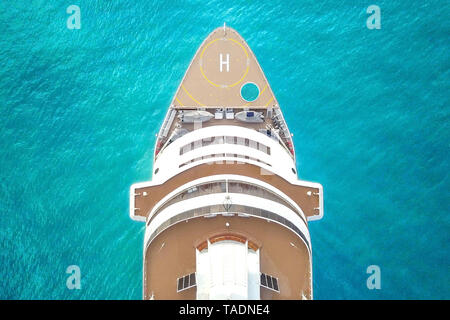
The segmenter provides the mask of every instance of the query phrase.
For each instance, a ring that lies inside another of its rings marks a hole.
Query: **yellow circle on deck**
[[[235,86],[242,82],[247,75],[249,70],[249,56],[247,51],[243,45],[234,39],[230,38],[218,38],[213,40],[206,44],[202,51],[200,55],[200,61],[202,62],[202,59],[204,54],[206,50],[209,46],[217,41],[221,40],[224,41],[231,41],[236,44],[239,45],[245,54],[247,58],[247,64],[246,69],[241,78],[236,82],[230,85],[218,84],[210,80],[205,74],[202,63],[201,62],[200,65],[200,69],[201,73],[205,80],[207,80],[211,85],[222,88],[230,88]]]

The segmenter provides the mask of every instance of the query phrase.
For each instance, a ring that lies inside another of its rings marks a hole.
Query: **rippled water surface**
[[[255,53],[279,101],[294,137],[300,179],[322,182],[325,194],[325,218],[310,224],[313,245],[314,293],[316,299],[450,298],[449,125],[449,59],[450,9],[443,1],[378,1],[382,17],[382,29],[369,31],[366,26],[368,2],[358,1],[214,1],[69,1],[0,1],[0,299],[140,299],[142,291],[142,248],[144,225],[128,218],[128,189],[130,184],[150,177],[155,136],[176,88],[197,48],[211,31],[225,22],[241,34]],[[81,267],[82,289],[70,291],[66,287],[66,267],[73,264]],[[382,290],[368,290],[366,268],[370,265],[381,266]],[[81,30],[68,30],[66,9],[71,3],[81,7]]]

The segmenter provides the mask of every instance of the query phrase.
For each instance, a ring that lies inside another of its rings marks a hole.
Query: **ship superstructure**
[[[224,25],[211,33],[203,42],[191,62],[176,92],[157,137],[151,181],[133,184],[130,189],[130,217],[146,223],[143,259],[143,299],[312,299],[312,257],[308,222],[323,217],[323,192],[321,184],[298,180],[292,137],[277,101],[255,56],[247,44],[235,30]]]

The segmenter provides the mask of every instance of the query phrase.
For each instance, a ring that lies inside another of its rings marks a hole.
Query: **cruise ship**
[[[228,300],[313,299],[312,270],[312,251],[308,223],[323,217],[323,187],[318,183],[303,181],[298,178],[293,140],[279,104],[253,52],[238,32],[224,24],[210,33],[197,50],[172,100],[156,139],[151,180],[133,184],[130,188],[130,217],[145,224],[143,255],[143,299]]]

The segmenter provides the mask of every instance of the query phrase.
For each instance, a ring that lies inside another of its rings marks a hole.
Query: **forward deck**
[[[192,60],[177,90],[158,136],[155,152],[155,157],[169,144],[181,135],[201,127],[217,125],[235,125],[250,128],[275,137],[288,149],[293,158],[295,154],[290,133],[272,90],[255,56],[247,44],[236,31],[225,26],[215,30],[205,39]],[[193,110],[208,112],[212,118],[189,122],[183,120],[183,114]],[[242,86],[249,84],[256,85],[258,92],[257,97],[250,101],[245,100],[241,93]],[[237,120],[236,115],[243,111],[253,112],[261,115],[261,122],[256,122]]]
[[[255,56],[247,44],[236,31],[228,27],[223,27],[215,30],[207,37],[198,50],[191,63],[177,91],[172,103],[175,108],[182,109],[186,106],[218,106],[239,108],[261,106],[265,108],[278,106],[277,101],[265,77]],[[260,89],[260,94],[254,101],[248,102],[242,99],[240,92],[242,85],[249,82],[256,84]]]

